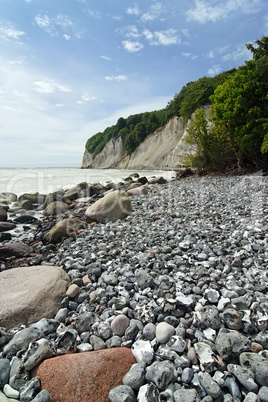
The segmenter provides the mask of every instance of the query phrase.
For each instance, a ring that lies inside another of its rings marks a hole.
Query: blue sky
[[[252,57],[244,45],[268,34],[268,0],[172,0],[158,1],[142,0],[136,2],[125,0],[0,0],[0,167],[80,167],[86,141],[92,135],[115,123],[119,117],[163,108],[186,83],[205,76],[211,76],[240,65]]]

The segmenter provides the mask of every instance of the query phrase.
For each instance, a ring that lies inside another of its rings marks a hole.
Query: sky
[[[268,0],[169,0],[159,1],[141,0],[136,2],[127,0],[0,0],[0,168],[63,167],[80,167],[87,139],[93,135],[116,123],[119,117],[127,117],[132,114],[162,109],[186,83],[207,76],[213,76],[229,69],[243,65],[252,55],[244,46],[268,34]]]

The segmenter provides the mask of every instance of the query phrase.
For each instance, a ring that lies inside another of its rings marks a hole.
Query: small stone
[[[121,336],[123,336],[125,332],[129,325],[129,320],[127,316],[123,314],[120,314],[114,318],[111,324],[111,329],[114,334]]]
[[[156,385],[159,390],[161,390],[165,389],[174,378],[175,376],[175,368],[173,364],[171,362],[167,361],[162,361],[160,362],[155,362],[147,368],[146,373],[146,379],[148,382],[152,382]]]
[[[3,354],[4,356],[15,355],[19,350],[23,349],[27,349],[29,344],[43,337],[44,335],[38,330],[34,328],[29,327],[24,329],[23,329],[15,334],[11,341],[6,345],[5,346],[3,350]]]
[[[205,291],[205,295],[209,302],[213,304],[214,304],[218,303],[219,297],[219,292],[217,290],[213,289],[206,289]]]
[[[171,325],[165,322],[162,322],[156,325],[156,338],[158,342],[162,343],[166,343],[175,332],[175,328]]]
[[[249,339],[239,332],[235,330],[231,330],[224,328],[220,329],[217,337],[215,343],[216,348],[219,355],[226,359],[229,357],[235,357],[239,355],[243,352],[250,350],[251,343]]]
[[[39,377],[34,377],[29,381],[22,387],[20,389],[20,401],[25,402],[32,401],[33,399],[38,393],[41,389],[41,385]]]
[[[229,308],[223,311],[223,319],[227,328],[235,330],[240,330],[242,325],[242,322],[241,317],[238,312],[235,309]]]
[[[79,286],[75,284],[71,284],[67,290],[66,292],[66,296],[68,296],[72,298],[73,298],[79,293],[80,289],[80,287]]]
[[[258,390],[258,385],[255,383],[254,378],[254,373],[249,369],[244,368],[239,365],[233,364],[229,364],[227,367],[228,372],[234,375],[243,386],[249,391],[255,392],[255,394]]]
[[[251,351],[255,353],[258,353],[263,350],[263,346],[261,344],[254,342],[252,342],[251,347]]]
[[[182,383],[190,384],[193,378],[194,374],[193,370],[191,368],[187,367],[188,368],[183,369],[181,376],[181,379]]]
[[[154,357],[154,350],[150,342],[142,340],[138,340],[132,345],[131,349],[134,356],[136,360],[136,362],[144,362],[149,365],[152,361]]]
[[[194,389],[180,389],[175,391],[173,396],[174,400],[174,402],[199,402],[200,400],[196,390]]]
[[[109,392],[109,398],[110,402],[136,402],[136,397],[134,392],[130,386],[126,385],[120,385],[116,387]]]
[[[106,349],[107,347],[106,343],[99,337],[95,335],[91,335],[90,338],[90,343],[93,347],[94,351],[100,350],[102,349]]]
[[[259,396],[252,392],[249,392],[246,396],[244,400],[244,402],[263,402],[268,401],[268,399],[265,400],[260,398]]]
[[[13,398],[18,399],[19,397],[19,391],[13,388],[8,384],[5,384],[5,385],[3,389],[4,394],[9,398]]]
[[[198,364],[198,360],[196,352],[194,347],[190,347],[187,353],[187,357],[190,362],[194,365],[197,365]]]
[[[268,386],[262,386],[259,390],[258,394],[259,400],[260,398],[260,402],[268,402]]]
[[[179,353],[183,353],[186,348],[186,343],[184,339],[180,336],[174,335],[173,337],[172,335],[167,344],[170,348],[170,349],[175,351]]]
[[[47,339],[43,339],[43,341],[36,349],[28,358],[24,363],[24,367],[29,371],[31,370],[40,363],[44,360],[53,356],[53,351],[48,340]]]
[[[234,378],[232,377],[227,376],[225,380],[224,385],[227,389],[228,387],[229,392],[233,398],[238,398],[236,399],[241,400],[242,395],[241,394],[239,387],[236,382]]]
[[[130,386],[133,390],[139,390],[139,389],[145,382],[145,364],[143,362],[139,363],[133,364],[131,368],[128,373],[124,376],[123,380],[123,384],[126,385]]]
[[[31,401],[33,402],[52,402],[52,399],[48,391],[44,389],[42,391],[38,393],[36,397]]]
[[[208,344],[201,342],[197,342],[194,346],[195,350],[200,362],[201,367],[206,371],[210,373],[214,371],[219,367],[218,361],[210,346]]]
[[[151,323],[148,323],[144,326],[143,331],[143,336],[144,336],[146,340],[153,340],[155,337],[156,332],[156,328],[155,324]]]
[[[3,389],[4,385],[8,383],[9,382],[10,366],[10,362],[8,359],[0,358],[0,389]]]
[[[159,392],[157,387],[152,383],[148,384],[146,384],[140,387],[138,394],[137,401],[138,402],[154,402],[159,400]]]
[[[209,394],[212,398],[216,399],[220,394],[221,393],[221,389],[217,383],[217,382],[213,380],[209,373],[205,372],[201,372],[200,374],[199,372],[199,377],[201,386],[203,387],[207,394]]]

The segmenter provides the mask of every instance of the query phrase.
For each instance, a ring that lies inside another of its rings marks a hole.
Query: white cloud
[[[70,33],[74,34],[75,37],[79,39],[81,38],[81,35],[78,29],[72,21],[70,17],[66,15],[62,14],[59,14],[55,17],[50,17],[46,14],[43,15],[39,14],[35,17],[35,21],[40,28],[45,30],[48,34],[55,35],[59,34],[60,30],[64,32],[62,37],[66,40],[70,40],[71,38]]]
[[[135,15],[139,15],[140,13],[139,7],[136,3],[132,8],[131,6],[127,8],[126,12],[128,13],[126,14]]]
[[[233,61],[241,60],[243,61],[251,59],[252,56],[250,51],[248,50],[244,44],[238,44],[235,49],[231,52],[227,53],[226,54],[222,56],[222,60],[226,61],[229,60],[235,60]]]
[[[2,21],[0,23],[0,39],[7,41],[19,41],[25,34],[23,31],[16,29],[16,27],[12,24],[8,22]]]
[[[102,56],[99,57],[103,59],[103,60],[110,61],[112,60],[110,57],[102,55]]]
[[[105,80],[110,81],[115,81],[119,82],[125,80],[126,80],[129,78],[125,75],[118,75],[116,76],[107,76],[106,75]]]
[[[143,44],[137,41],[133,41],[126,40],[122,41],[122,42],[124,49],[128,51],[129,52],[135,52],[139,51],[144,47]]]
[[[43,80],[41,81],[35,81],[34,83],[34,87],[33,89],[38,92],[44,94],[52,94],[56,92],[57,91],[64,92],[69,93],[67,92],[72,92],[72,90],[69,86],[65,85],[64,85],[53,80]]]
[[[216,65],[214,66],[208,70],[208,74],[213,76],[218,74],[223,70],[219,67],[221,66]]]
[[[35,17],[35,20],[38,26],[46,31],[46,32],[50,33],[52,32],[54,28],[52,20],[48,17],[50,16],[44,15],[43,16],[39,14]]]
[[[142,22],[148,22],[153,21],[158,18],[162,16],[165,12],[165,9],[162,4],[163,3],[157,2],[151,6],[148,11],[142,14],[141,19]]]
[[[182,55],[187,58],[194,60],[195,59],[199,57],[197,55],[193,55],[193,54],[189,52],[190,53],[183,52]]]
[[[247,14],[254,13],[258,11],[261,5],[261,0],[228,0],[224,2],[216,0],[216,5],[215,1],[209,0],[195,0],[195,7],[191,9],[186,12],[187,20],[190,21],[196,21],[201,23],[212,22],[232,16],[233,12],[239,11],[240,13]]]
[[[96,100],[96,97],[94,96],[90,96],[86,94],[83,94],[81,100],[79,100],[78,99],[77,104],[84,104],[91,101]]]
[[[98,19],[100,19],[102,15],[101,12],[100,12],[97,10],[93,10],[88,8],[87,11],[87,12],[91,18],[92,17]]]
[[[178,34],[177,35],[177,30],[171,29],[170,29],[163,31],[156,31],[153,33],[147,29],[143,30],[143,34],[148,41],[149,41],[150,45],[157,45],[155,46],[162,45],[167,46],[169,45],[180,44],[181,40]]]

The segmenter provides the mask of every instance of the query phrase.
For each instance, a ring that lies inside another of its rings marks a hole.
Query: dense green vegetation
[[[186,120],[199,106],[210,103],[210,97],[218,85],[222,83],[237,70],[234,69],[220,74],[214,77],[204,77],[196,81],[187,83],[181,90],[168,104],[166,108],[161,110],[132,115],[125,119],[120,117],[115,125],[107,128],[102,132],[96,134],[89,138],[86,144],[87,151],[96,155],[101,152],[104,147],[111,138],[115,138],[122,137],[126,151],[130,155],[147,136],[152,133],[158,128],[164,126],[172,116],[184,116]]]
[[[253,55],[253,60],[248,61],[216,88],[211,98],[212,104],[212,127],[208,122],[208,118],[202,109],[198,110],[193,121],[188,130],[190,142],[197,144],[199,150],[192,160],[194,166],[211,170],[243,169],[253,167],[260,167],[267,162],[268,148],[268,37],[256,41],[256,47],[250,44],[246,45]]]
[[[230,169],[253,166],[258,167],[267,159],[268,149],[268,37],[263,37],[255,42],[256,47],[247,43],[247,47],[252,53],[253,59],[247,62],[241,67],[220,74],[214,77],[203,77],[196,81],[187,83],[181,90],[168,104],[165,109],[133,115],[125,119],[121,117],[116,124],[89,138],[86,144],[87,151],[96,155],[101,152],[104,147],[111,138],[122,137],[127,154],[131,154],[146,137],[160,127],[166,124],[172,116],[183,116],[186,120],[199,108],[207,104],[211,105],[210,120],[203,109],[198,110],[193,121],[188,130],[190,143],[195,143],[198,147],[198,153],[189,159],[193,166],[213,170],[224,171]]]

